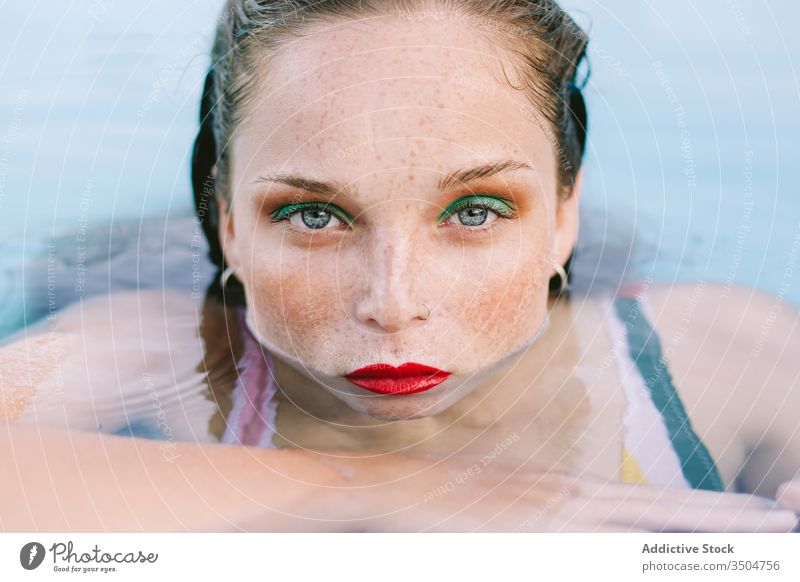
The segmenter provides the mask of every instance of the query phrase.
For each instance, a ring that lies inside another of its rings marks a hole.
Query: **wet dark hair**
[[[192,154],[192,182],[197,215],[209,244],[209,257],[221,274],[226,266],[218,231],[219,219],[215,196],[222,195],[230,201],[228,145],[255,83],[254,69],[264,60],[253,57],[254,52],[275,51],[282,41],[312,23],[333,18],[349,18],[367,15],[413,12],[420,9],[450,9],[473,17],[478,26],[490,23],[489,29],[507,42],[509,48],[520,57],[522,77],[531,100],[549,123],[548,134],[558,155],[559,196],[570,197],[586,148],[588,115],[582,91],[589,73],[578,83],[579,67],[586,57],[588,36],[554,0],[228,0],[218,25],[212,53],[212,63],[205,80],[200,109],[200,125]],[[222,291],[218,275],[208,291],[231,304],[244,304],[244,293],[241,284],[234,276]],[[556,276],[550,280],[549,291],[558,292],[561,280]],[[574,251],[564,266],[569,277]]]

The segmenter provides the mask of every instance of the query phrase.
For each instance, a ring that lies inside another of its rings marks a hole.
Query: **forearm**
[[[352,519],[352,489],[347,487],[347,465],[328,462],[317,455],[297,450],[282,451],[213,444],[176,443],[166,458],[159,442],[74,431],[69,432],[0,422],[0,531],[250,531],[306,531],[360,529]]]

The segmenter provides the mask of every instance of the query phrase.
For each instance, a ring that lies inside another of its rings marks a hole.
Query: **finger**
[[[800,511],[800,481],[789,481],[780,485],[776,493],[776,500],[780,506],[789,509]]]
[[[775,510],[766,513],[755,511],[744,511],[737,515],[726,515],[710,514],[703,516],[697,521],[696,525],[692,525],[691,515],[682,519],[678,516],[666,522],[664,531],[697,532],[744,533],[750,532],[755,533],[788,533],[793,531],[797,525],[797,516],[793,511]]]
[[[786,510],[769,510],[737,509],[710,507],[701,508],[697,507],[655,505],[651,503],[635,501],[628,501],[623,504],[604,508],[598,507],[599,517],[611,523],[632,525],[654,531],[711,532],[790,532],[797,526],[797,516],[794,512]]]
[[[611,523],[590,523],[579,520],[575,520],[570,522],[565,522],[559,526],[555,526],[556,533],[652,533],[652,531],[644,528],[636,527],[632,525],[622,525]]]
[[[599,499],[621,499],[639,501],[669,502],[683,505],[688,507],[705,506],[733,509],[737,508],[748,509],[772,509],[776,508],[776,503],[768,498],[740,493],[706,491],[708,490],[670,488],[645,485],[636,485],[614,482],[588,485],[583,488],[585,492]]]
[[[714,505],[688,504],[685,499],[676,501],[665,498],[638,499],[634,497],[603,497],[603,491],[593,496],[575,498],[565,504],[563,511],[567,514],[578,516],[584,514],[594,522],[606,522],[637,526],[657,531],[673,530],[686,531],[790,531],[796,526],[797,517],[792,511],[762,508],[714,506]],[[620,489],[611,485],[610,489]]]

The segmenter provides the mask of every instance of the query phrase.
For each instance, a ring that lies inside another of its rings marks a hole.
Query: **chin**
[[[398,421],[419,419],[434,416],[444,411],[451,403],[438,399],[432,401],[429,397],[420,398],[413,396],[388,396],[382,397],[369,398],[365,401],[361,399],[357,402],[348,402],[353,409],[360,413],[375,419],[383,420]]]
[[[402,414],[392,411],[383,411],[379,410],[368,413],[370,417],[378,420],[397,421],[404,421],[425,418],[434,415],[427,412],[420,411],[415,413]]]

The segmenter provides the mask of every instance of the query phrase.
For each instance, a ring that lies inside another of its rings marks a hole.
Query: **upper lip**
[[[411,362],[407,362],[397,367],[383,363],[374,364],[360,368],[349,373],[346,377],[351,378],[398,378],[415,377],[429,375],[433,375],[450,374],[448,372],[432,367],[417,363]]]

